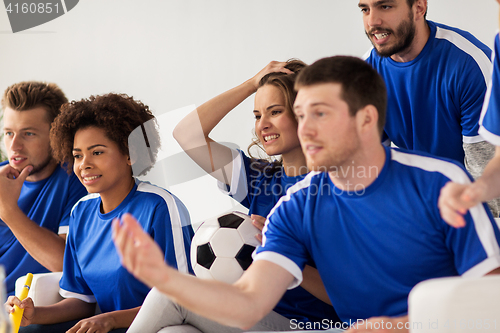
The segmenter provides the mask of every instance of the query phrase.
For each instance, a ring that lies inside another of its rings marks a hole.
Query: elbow
[[[182,140],[182,134],[183,130],[185,132],[182,127],[181,123],[180,122],[174,129],[172,133],[173,136],[176,141],[180,144]]]
[[[266,316],[270,311],[265,311],[264,312],[262,308],[258,308],[253,311],[248,311],[248,308],[242,315],[240,323],[239,328],[243,330],[248,330],[254,326]]]

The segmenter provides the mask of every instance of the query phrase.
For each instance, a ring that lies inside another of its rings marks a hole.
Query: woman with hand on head
[[[200,166],[218,180],[220,189],[248,208],[254,225],[262,230],[267,215],[290,186],[303,179],[307,171],[306,163],[297,134],[297,124],[293,112],[293,105],[296,94],[294,87],[296,73],[306,65],[297,59],[286,62],[271,62],[251,79],[203,104],[183,119],[174,130],[174,136],[186,153]],[[330,302],[315,268],[308,266],[304,271],[304,282],[302,286],[306,287],[324,300],[319,300],[301,287],[288,291],[274,310],[250,330],[257,331],[282,331],[291,329],[290,320],[294,319],[300,322],[320,322],[324,319],[339,321],[332,306],[325,303]],[[241,332],[241,330],[221,325],[187,311],[153,288],[146,299],[140,312],[129,329],[129,333],[158,332],[203,332],[208,333]],[[273,161],[249,157],[240,150],[234,150],[216,142],[209,137],[210,132],[231,110],[255,92],[254,110],[256,138],[249,148],[257,144],[270,156],[280,155],[280,159]],[[153,318],[160,318],[152,325]]]
[[[21,332],[123,332],[129,327],[150,288],[140,282],[123,267],[112,240],[112,221],[127,213],[133,213],[141,222],[141,226],[152,238],[164,253],[163,260],[180,271],[187,273],[191,271],[189,263],[189,248],[193,233],[187,210],[180,200],[166,190],[136,179],[132,173],[145,174],[152,166],[159,148],[159,136],[154,116],[146,105],[126,95],[107,94],[64,105],[51,130],[51,146],[56,159],[73,167],[74,172],[90,194],[78,201],[72,210],[63,268],[63,275],[60,282],[60,293],[65,299],[51,306],[34,307],[31,298],[21,302],[15,297],[10,297],[7,303],[10,311],[14,303],[24,309]],[[153,162],[140,170],[136,167],[145,160]],[[95,316],[96,302],[102,313]]]

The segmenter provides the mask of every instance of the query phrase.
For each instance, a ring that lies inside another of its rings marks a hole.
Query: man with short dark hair
[[[467,170],[476,178],[482,174],[487,163],[494,155],[494,146],[487,142],[478,132],[481,111],[490,76],[490,63],[491,50],[468,32],[441,24],[426,20],[427,0],[360,0],[358,5],[362,12],[365,32],[374,47],[366,56],[366,61],[372,65],[384,79],[388,89],[388,106],[384,140],[390,139],[397,147],[427,152],[438,156],[452,159],[466,166]],[[500,201],[494,200],[488,203],[495,217],[499,217]]]
[[[52,158],[49,140],[51,123],[59,113],[60,106],[67,102],[65,95],[55,84],[38,82],[21,82],[8,87],[4,93],[1,102],[3,113],[3,132],[8,161],[0,163],[0,265],[5,266],[7,293],[11,296],[14,292],[16,279],[28,273],[40,273],[62,270],[65,241],[71,207],[87,192],[74,174],[70,175]]]
[[[333,57],[320,60],[302,70],[296,82],[297,96],[293,109],[298,122],[298,135],[311,173],[288,190],[267,217],[262,246],[258,249],[252,264],[238,281],[230,286],[218,282],[202,280],[180,274],[165,264],[160,250],[129,215],[113,225],[115,243],[123,258],[122,262],[136,277],[166,294],[179,304],[198,314],[228,325],[248,328],[272,310],[286,289],[299,285],[302,279],[302,270],[309,258],[314,260],[329,297],[339,316],[345,324],[344,329],[354,322],[362,332],[366,326],[365,319],[394,328],[404,328],[407,323],[407,296],[416,284],[426,279],[458,275],[477,276],[500,273],[500,232],[485,205],[476,205],[473,214],[466,217],[469,223],[463,230],[450,227],[440,218],[437,202],[441,187],[451,179],[471,179],[464,168],[457,163],[435,158],[427,154],[389,148],[380,144],[385,114],[386,94],[383,80],[372,67],[361,59],[350,57]]]

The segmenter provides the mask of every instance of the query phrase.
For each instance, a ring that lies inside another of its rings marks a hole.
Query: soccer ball
[[[261,244],[254,236],[260,232],[252,223],[251,219],[248,215],[238,212],[231,212],[222,214],[204,221],[196,231],[191,244],[191,261],[194,272],[197,277],[208,279],[213,279],[229,283],[235,282],[252,263],[252,254],[255,248]]]

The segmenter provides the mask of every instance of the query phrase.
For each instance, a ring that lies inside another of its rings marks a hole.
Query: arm
[[[95,303],[89,303],[73,298],[65,299],[55,304],[48,306],[35,307],[31,298],[27,298],[21,302],[16,296],[10,296],[6,304],[6,309],[11,314],[14,310],[13,304],[20,306],[18,307],[24,310],[23,317],[21,322],[21,326],[26,326],[32,324],[54,324],[91,316],[95,313]]]
[[[62,267],[65,244],[64,238],[57,235],[48,229],[41,227],[31,220],[22,212],[17,203],[20,195],[22,186],[32,167],[28,166],[20,173],[9,165],[5,165],[0,171],[0,218],[5,222],[19,242],[34,259],[51,271],[61,271]]]
[[[331,301],[327,293],[322,280],[317,269],[311,266],[306,265],[302,273],[303,275],[303,280],[300,286],[314,296],[327,304],[332,305]],[[252,224],[256,227],[262,232],[263,228],[265,224],[266,218],[255,214],[251,214]],[[262,234],[257,234],[256,237],[262,244]]]
[[[141,307],[136,307],[136,308],[124,310],[114,311],[97,315],[84,319],[80,321],[66,333],[76,333],[81,329],[86,332],[88,331],[97,332],[108,332],[114,329],[121,328],[128,328],[132,323],[140,308]]]
[[[438,204],[442,218],[451,225],[457,227],[463,227],[465,223],[463,216],[472,207],[481,202],[485,202],[494,198],[500,196],[500,147],[496,147],[494,156],[484,169],[483,175],[474,182],[470,184],[463,185],[450,182],[442,189],[439,199]]]
[[[470,172],[474,179],[479,178],[484,172],[488,164],[495,154],[495,146],[487,141],[483,141],[481,142],[469,144],[465,143],[463,145],[465,153],[465,163],[466,169]],[[500,199],[496,199],[497,196],[495,196],[486,199],[487,202],[492,212],[494,217],[498,217],[500,209]]]
[[[175,302],[198,314],[226,325],[247,328],[251,327],[273,309],[286,290],[287,286],[293,281],[293,277],[289,272],[277,265],[266,261],[258,261],[253,263],[236,283],[231,285],[212,280],[204,280],[178,272],[164,263],[162,252],[153,240],[145,234],[132,216],[124,215],[122,219],[122,226],[118,220],[113,221],[113,238],[118,251],[122,258],[122,264],[133,274],[149,286],[154,286],[159,290],[167,295]]]
[[[274,60],[252,78],[212,99],[202,105],[182,119],[173,131],[173,135],[185,152],[201,167],[215,178],[224,183],[230,185],[232,170],[232,154],[230,149],[216,142],[209,138],[209,134],[218,123],[233,109],[256,91],[261,78],[268,73],[280,71],[288,73],[293,73],[284,67],[287,62],[276,62]]]

